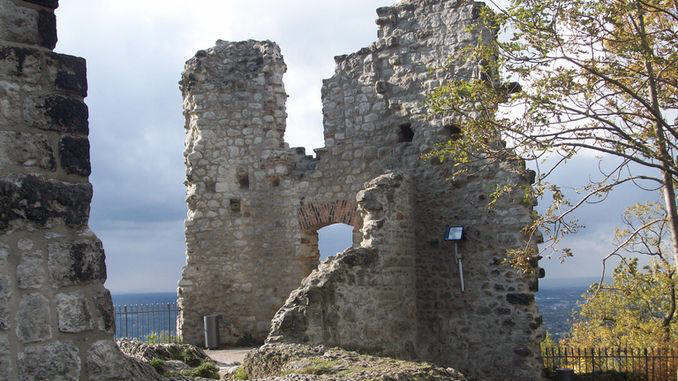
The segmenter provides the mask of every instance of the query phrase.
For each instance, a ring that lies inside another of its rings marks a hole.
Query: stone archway
[[[336,223],[342,223],[356,227],[360,224],[360,219],[356,209],[356,205],[355,201],[343,200],[339,200],[331,202],[317,202],[303,203],[298,212],[299,225],[302,231],[310,231],[317,230],[323,227]]]
[[[319,257],[318,236],[318,230],[327,226],[338,223],[342,223],[353,227],[353,245],[360,241],[360,226],[361,221],[357,212],[355,202],[346,200],[338,200],[331,202],[312,202],[302,204],[298,211],[298,218],[301,235],[300,248],[299,256],[305,258],[313,258],[317,261]]]
[[[330,202],[312,202],[302,204],[297,214],[299,221],[299,228],[301,232],[301,242],[299,256],[305,258],[313,258],[317,261],[320,255],[318,248],[318,230],[330,225],[339,223],[353,226],[353,245],[360,241],[360,219],[357,211],[355,202],[346,200],[339,200]]]

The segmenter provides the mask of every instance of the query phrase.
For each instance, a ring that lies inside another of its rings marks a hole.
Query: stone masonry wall
[[[219,41],[214,49],[199,52],[187,65],[187,70],[182,81],[187,131],[185,158],[187,165],[187,199],[189,211],[186,226],[187,261],[179,288],[179,302],[182,313],[178,326],[186,343],[203,344],[202,315],[217,313],[224,315],[220,340],[232,344],[265,339],[272,317],[289,293],[318,263],[317,252],[300,250],[303,235],[289,221],[296,221],[297,201],[293,196],[291,173],[293,160],[300,155],[284,148],[283,136],[285,128],[285,94],[282,78],[286,68],[278,47],[274,43],[252,41],[233,43]],[[309,245],[313,244],[311,237],[306,239]]]
[[[216,47],[200,52],[188,62],[182,79],[187,135],[186,148],[188,217],[186,222],[187,262],[179,285],[180,327],[183,338],[193,344],[202,342],[202,316],[215,313],[224,316],[220,338],[223,344],[266,339],[268,324],[289,295],[317,264],[317,229],[340,221],[354,226],[354,246],[360,244],[363,220],[356,211],[356,196],[366,182],[395,169],[411,178],[414,188],[411,226],[415,244],[415,357],[458,369],[468,376],[482,380],[536,379],[542,370],[538,344],[542,334],[541,321],[534,300],[538,279],[518,273],[501,262],[507,249],[523,243],[522,227],[529,222],[533,206],[518,194],[505,195],[493,209],[488,209],[488,195],[505,182],[529,187],[531,173],[515,163],[480,166],[473,176],[451,179],[452,163],[423,162],[419,157],[439,141],[453,137],[454,120],[431,119],[424,105],[428,92],[448,80],[479,76],[478,62],[449,61],[450,54],[493,34],[473,26],[481,4],[465,0],[410,0],[377,10],[378,41],[356,53],[336,57],[336,75],[322,83],[325,147],[316,151],[316,157],[306,156],[303,148],[288,148],[282,139],[285,126],[285,95],[282,83],[285,67],[276,44],[267,41],[217,42]],[[450,243],[442,240],[446,225],[465,225],[466,238],[460,249],[464,259],[466,291],[462,293]],[[342,336],[340,343],[354,342],[355,338]],[[350,314],[336,318],[351,320]]]
[[[58,0],[0,0],[0,380],[153,380],[159,378],[151,368],[126,361],[112,339],[115,330],[111,295],[103,286],[106,276],[105,257],[101,242],[87,227],[92,188],[88,180],[90,169],[88,131],[88,107],[82,102],[87,93],[85,59],[51,52],[57,42],[54,10],[58,5]]]
[[[404,358],[416,358],[416,326],[415,249],[413,201],[414,187],[410,180],[398,172],[380,176],[366,184],[357,196],[359,213],[363,216],[362,241],[359,247],[351,248],[323,263],[303,281],[301,287],[294,291],[273,319],[272,326],[267,342],[300,342],[329,345]]]

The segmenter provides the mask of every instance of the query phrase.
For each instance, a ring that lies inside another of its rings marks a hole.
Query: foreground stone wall
[[[533,299],[538,279],[518,273],[502,263],[506,250],[523,243],[522,229],[530,220],[532,204],[523,202],[521,194],[505,195],[493,210],[488,209],[488,195],[505,182],[529,187],[530,173],[519,163],[479,165],[473,176],[451,179],[453,163],[424,162],[419,158],[437,142],[452,137],[456,129],[452,120],[430,118],[424,105],[427,93],[447,80],[478,76],[478,62],[459,61],[443,68],[453,52],[493,35],[474,27],[480,4],[469,1],[417,0],[377,9],[378,40],[356,53],[336,57],[336,74],[322,83],[325,147],[316,151],[316,157],[306,156],[303,148],[288,148],[282,140],[285,124],[285,95],[281,79],[286,70],[277,46],[268,41],[218,42],[215,47],[199,53],[187,63],[181,84],[187,126],[186,157],[189,214],[186,222],[187,262],[179,286],[181,335],[190,343],[202,342],[202,314],[223,314],[221,343],[234,344],[245,339],[264,340],[268,323],[290,293],[317,263],[317,229],[340,221],[354,226],[354,246],[361,245],[364,221],[357,210],[356,196],[364,184],[389,171],[397,170],[413,182],[411,214],[403,215],[413,236],[412,281],[403,288],[413,287],[415,312],[410,328],[414,334],[414,350],[386,348],[392,353],[454,367],[473,379],[535,379],[542,369],[538,346],[541,321]],[[349,329],[335,330],[358,316],[374,316],[368,303],[354,309],[346,307],[364,291],[348,287],[331,303],[322,298],[308,305],[310,312],[332,304],[338,313],[329,320],[307,319],[306,334],[289,334],[274,327],[272,341],[316,340],[323,331],[323,339],[349,346],[368,336]],[[446,225],[465,225],[467,239],[461,244],[467,291],[462,293],[450,243],[442,240]],[[343,263],[340,259],[304,281],[303,288],[331,273],[330,269]],[[374,343],[396,340],[386,327],[369,334]],[[386,257],[391,248],[377,243],[373,248]],[[389,306],[400,294],[381,294]],[[367,253],[363,248],[351,253]]]
[[[57,42],[54,10],[58,5],[58,0],[0,0],[0,380],[153,380],[159,378],[150,367],[128,362],[118,350],[112,339],[115,330],[111,295],[103,286],[106,276],[105,257],[101,242],[87,227],[93,186],[87,181],[90,173],[88,130],[88,107],[82,102],[87,93],[85,59],[51,52]]]

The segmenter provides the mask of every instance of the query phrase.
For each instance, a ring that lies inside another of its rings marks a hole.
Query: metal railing
[[[542,349],[542,355],[546,369],[552,373],[559,369],[572,369],[577,376],[576,380],[587,380],[674,381],[678,381],[678,350],[671,348],[655,348],[645,349],[623,348],[584,348],[552,347]]]
[[[176,323],[179,309],[176,303],[153,303],[149,304],[121,305],[114,306],[114,310],[116,329],[115,338],[130,338],[153,342],[179,342],[176,329]]]

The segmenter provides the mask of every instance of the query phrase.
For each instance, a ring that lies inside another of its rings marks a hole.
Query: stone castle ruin
[[[186,222],[187,261],[179,285],[179,330],[185,342],[203,343],[203,315],[221,314],[220,342],[225,345],[286,342],[333,345],[403,358],[424,360],[461,370],[465,375],[481,380],[536,379],[541,369],[538,341],[541,336],[541,318],[533,301],[538,279],[524,275],[502,263],[506,250],[523,242],[522,228],[530,221],[532,206],[521,202],[522,194],[503,197],[494,210],[487,209],[488,194],[505,182],[530,186],[530,171],[510,163],[479,168],[475,175],[450,181],[451,164],[421,161],[420,156],[455,133],[453,121],[431,119],[424,104],[428,92],[447,80],[478,76],[478,63],[463,63],[444,68],[452,53],[493,35],[474,25],[481,3],[452,0],[405,0],[391,7],[378,8],[378,40],[369,47],[349,55],[336,57],[336,75],[322,83],[325,146],[309,157],[303,148],[289,148],[283,139],[286,125],[284,78],[286,67],[278,45],[269,41],[218,42],[214,48],[200,51],[187,62],[180,84],[183,96],[186,124],[185,154],[188,215]],[[336,223],[350,224],[354,229],[354,247],[319,265],[317,229]],[[467,234],[462,246],[466,290],[462,292],[451,243],[443,240],[446,225],[464,225]]]
[[[473,25],[481,4],[465,0],[404,0],[396,5],[378,9],[378,41],[354,54],[336,57],[337,73],[322,84],[325,146],[310,157],[302,148],[289,148],[283,140],[286,118],[283,78],[286,67],[277,44],[268,41],[218,42],[214,48],[199,52],[188,62],[181,82],[186,120],[187,199],[189,211],[186,223],[187,262],[179,284],[180,334],[187,343],[203,344],[203,315],[221,314],[220,341],[225,345],[266,342],[320,344],[454,367],[475,380],[539,380],[541,361],[538,347],[541,320],[533,300],[538,281],[503,264],[506,250],[523,242],[522,227],[529,221],[533,206],[521,203],[522,195],[505,195],[494,210],[487,209],[487,194],[505,182],[530,185],[530,172],[512,163],[480,167],[473,176],[450,180],[451,163],[425,162],[419,156],[456,132],[453,121],[431,119],[423,103],[429,91],[447,80],[478,75],[478,64],[466,63],[441,69],[453,52],[493,35]],[[106,272],[102,244],[87,226],[91,197],[86,67],[84,59],[52,52],[57,41],[55,16],[58,0],[0,0],[0,380],[160,380],[151,367],[124,357],[113,341],[114,321],[110,294],[104,287]],[[353,247],[319,264],[317,229],[341,222],[354,227]],[[451,244],[442,239],[446,225],[464,225],[467,238],[461,243],[466,290],[462,292]]]

